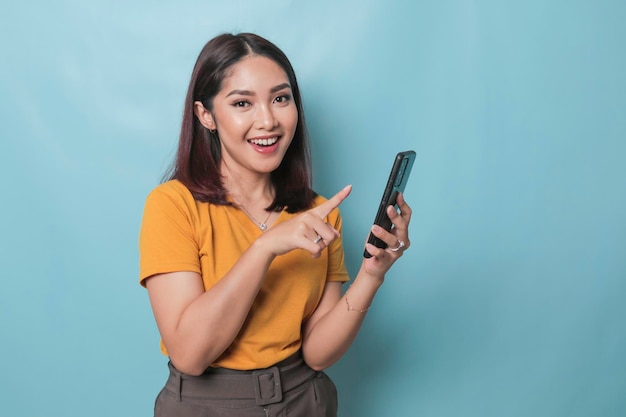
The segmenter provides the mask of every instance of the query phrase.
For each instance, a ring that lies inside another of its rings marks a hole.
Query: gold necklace
[[[255,217],[251,215],[242,204],[238,204],[238,205],[242,210],[253,222],[257,224],[261,231],[265,231],[268,227],[267,223],[269,219],[273,212],[274,211],[270,211],[266,219],[262,222],[258,222]]]

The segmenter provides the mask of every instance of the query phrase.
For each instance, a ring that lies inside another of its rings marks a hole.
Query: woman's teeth
[[[274,138],[260,139],[253,139],[249,140],[250,143],[261,146],[268,146],[272,145],[277,142],[278,138],[279,137],[272,137]]]

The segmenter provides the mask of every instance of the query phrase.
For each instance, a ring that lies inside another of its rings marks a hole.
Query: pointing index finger
[[[325,202],[318,206],[310,210],[315,213],[321,217],[325,217],[333,210],[340,205],[351,192],[352,186],[348,185],[341,190],[332,197]]]

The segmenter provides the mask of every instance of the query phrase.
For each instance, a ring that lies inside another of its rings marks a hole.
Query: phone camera
[[[408,163],[408,159],[403,159],[400,169],[395,182],[394,186],[399,186],[402,182],[406,169]]]

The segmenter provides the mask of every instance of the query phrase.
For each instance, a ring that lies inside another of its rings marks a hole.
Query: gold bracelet
[[[348,300],[347,295],[347,293],[346,292],[345,299],[347,307],[347,311],[356,311],[362,313],[363,313],[367,312],[370,308],[371,306],[366,307],[368,308],[363,309],[359,309],[351,307]]]

